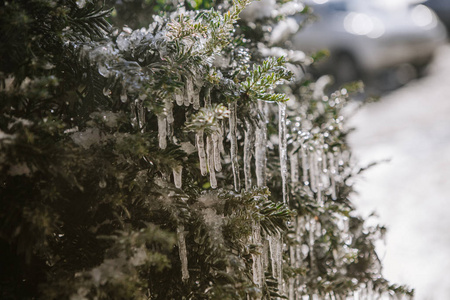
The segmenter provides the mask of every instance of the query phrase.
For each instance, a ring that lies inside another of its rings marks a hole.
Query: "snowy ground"
[[[406,284],[416,288],[416,300],[450,300],[450,114],[450,44],[439,49],[435,62],[431,66],[429,75],[413,82],[385,96],[378,102],[369,104],[352,118],[350,124],[356,127],[356,131],[350,136],[350,143],[353,147],[355,154],[363,165],[376,160],[389,159],[391,161],[374,167],[366,172],[355,187],[359,194],[353,198],[358,208],[364,216],[375,210],[379,216],[378,221],[388,227],[386,246],[380,245],[379,251],[383,259],[385,276],[394,282]]]

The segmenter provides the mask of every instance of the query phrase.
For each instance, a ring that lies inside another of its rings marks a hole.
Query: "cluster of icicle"
[[[342,173],[346,153],[341,151],[339,147],[330,148],[325,139],[331,134],[327,131],[323,132],[312,129],[306,115],[295,117],[293,122],[287,120],[292,132],[297,134],[297,138],[293,139],[289,149],[290,182],[295,186],[300,186],[312,200],[313,198],[318,206],[323,207],[327,201],[338,200],[338,187],[344,177]],[[295,242],[291,244],[288,250],[290,266],[297,269],[302,268],[307,258],[312,273],[318,272],[314,251],[315,241],[323,235],[321,223],[312,216],[297,216],[292,223],[292,238]],[[314,293],[306,294],[306,287],[302,276],[298,275],[288,280],[286,293],[289,300],[300,299],[318,300],[325,299],[346,299],[339,295],[331,294],[321,297]],[[342,262],[346,252],[343,248],[333,252],[337,263]],[[348,218],[342,217],[341,222],[343,232],[348,231]],[[334,128],[327,128],[328,131]]]
[[[224,151],[223,142],[223,130],[220,125],[215,131],[205,133],[203,129],[199,130],[195,133],[196,147],[198,153],[200,170],[202,175],[206,176],[209,172],[209,176],[211,188],[217,188],[216,172],[222,171],[221,155]],[[200,110],[200,97],[199,93],[200,87],[196,85],[192,79],[187,79],[185,83],[184,89],[175,94],[175,101],[177,105],[189,107],[191,104],[195,110]],[[167,101],[163,114],[158,115],[158,129],[159,145],[161,149],[165,149],[167,145],[167,138],[171,136],[172,132],[173,116],[173,105],[171,101]],[[182,280],[185,281],[189,279],[188,264],[184,228],[181,224],[177,230],[178,243],[182,272]],[[178,188],[182,188],[182,165],[173,168],[174,185]],[[211,100],[208,90],[204,99],[204,108],[211,108]]]
[[[249,191],[252,187],[252,155],[254,159],[254,172],[256,175],[256,186],[261,187],[266,186],[267,144],[268,144],[267,123],[270,111],[268,102],[258,101],[258,107],[252,107],[260,111],[261,119],[256,126],[250,121],[245,121],[244,149],[244,175],[245,189]],[[265,280],[265,272],[270,268],[272,271],[272,277],[277,280],[279,292],[284,293],[284,286],[282,269],[284,245],[282,237],[279,233],[267,236],[262,235],[259,223],[255,221],[252,227],[252,235],[250,239],[251,243],[258,246],[260,254],[252,254],[253,264],[252,262],[253,282],[259,287],[263,287]],[[283,200],[287,205],[287,175],[288,177],[287,164],[286,107],[286,103],[278,103],[279,138],[279,154],[281,169]],[[231,152],[237,153],[233,149],[236,145],[235,137],[236,125],[236,121],[235,104],[231,104],[230,111],[230,135],[232,148]],[[239,190],[239,172],[237,162],[233,162],[232,158],[235,181],[235,189]],[[261,299],[256,297],[253,299]]]

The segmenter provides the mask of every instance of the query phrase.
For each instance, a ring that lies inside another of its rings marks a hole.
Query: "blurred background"
[[[361,78],[366,86],[365,96],[378,95],[380,100],[365,105],[350,119],[350,126],[357,128],[350,136],[350,143],[360,164],[364,166],[376,161],[380,163],[366,171],[355,186],[359,194],[354,196],[354,202],[361,214],[368,216],[375,212],[375,216],[368,219],[387,226],[388,230],[385,241],[381,241],[376,247],[384,266],[384,276],[394,282],[410,285],[416,289],[416,300],[441,300],[450,299],[450,210],[450,48],[447,35],[450,25],[450,0],[409,1],[405,0],[313,0],[305,2],[311,8],[315,17],[309,20],[303,15],[294,16],[303,29],[292,38],[292,47],[310,53],[327,48],[329,57],[312,70],[318,75],[328,73],[335,75],[336,85]]]

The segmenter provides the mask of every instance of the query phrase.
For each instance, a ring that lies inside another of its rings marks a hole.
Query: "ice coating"
[[[238,154],[237,135],[236,137],[237,131],[237,116],[236,109],[237,103],[230,103],[229,105],[230,115],[229,119],[230,133],[230,144],[231,144],[230,148],[232,167],[233,172],[234,182],[235,191],[240,192],[240,185],[239,168],[238,159],[237,152]]]
[[[173,171],[174,183],[177,188],[181,188],[182,186],[182,172],[183,168],[181,165],[173,168]]]
[[[167,134],[167,124],[166,117],[163,115],[159,115],[157,116],[158,124],[158,130],[159,146],[161,149],[165,149],[167,146],[167,138],[166,140]]]
[[[214,153],[214,149],[213,142],[211,136],[207,136],[206,143],[206,150],[207,156],[208,168],[210,176],[210,180],[211,188],[217,188],[217,181],[215,173]]]
[[[177,236],[179,252],[180,259],[181,263],[182,279],[183,281],[187,281],[189,278],[188,262],[187,253],[184,231],[184,225],[179,225],[177,228]]]
[[[178,106],[182,106],[184,104],[184,100],[183,93],[181,91],[177,91],[174,96],[175,98],[175,100]]]
[[[318,177],[317,170],[317,162],[315,158],[315,152],[316,151],[312,150],[309,155],[310,165],[309,163],[310,169],[309,167],[310,179],[310,184],[311,190],[315,193],[317,193],[317,181]]]
[[[252,226],[252,243],[258,247],[259,247],[259,252],[261,252],[261,254],[252,254],[253,264],[252,263],[253,277],[253,281],[258,287],[262,287],[264,280],[264,273],[263,254],[262,254],[264,250],[262,243],[261,231],[260,230],[261,228],[259,222],[255,222]]]
[[[299,180],[299,163],[298,150],[299,145],[298,142],[295,142],[289,156],[290,160],[291,180],[292,183],[297,183]]]
[[[144,132],[145,120],[145,109],[143,104],[141,100],[136,99],[136,109],[138,118],[139,126],[140,130],[141,128],[141,132]],[[159,118],[158,120],[158,126],[159,124]],[[164,127],[163,129],[165,130]]]
[[[277,280],[278,284],[278,288],[281,292],[283,289],[283,276],[282,271],[283,259],[282,254],[283,256],[283,245],[282,238],[279,233],[269,236],[269,242],[270,254],[272,270],[272,276]]]
[[[207,165],[205,149],[204,140],[204,132],[203,130],[199,130],[196,134],[196,143],[199,159],[200,169],[202,176],[206,176],[207,174]]]
[[[245,189],[249,191],[252,187],[251,168],[252,149],[253,151],[255,137],[253,125],[247,120],[246,121],[246,129],[244,139],[244,169],[245,185]]]
[[[309,164],[308,160],[307,151],[305,148],[305,144],[302,144],[300,150],[302,162],[302,180],[305,185],[306,185],[307,182],[309,182],[308,172]]]
[[[333,153],[328,153],[329,163],[330,168],[329,173],[331,183],[330,188],[331,196],[333,200],[337,200],[336,189],[335,175],[337,171],[335,166],[335,162]]]
[[[255,131],[255,136],[256,134],[255,141],[255,169],[257,182],[257,186],[261,187],[266,185],[266,164],[267,156],[266,158],[267,136],[267,128],[265,118],[265,111],[264,107],[268,104],[262,101],[258,101],[258,108],[260,112],[264,117],[258,124],[258,126]]]
[[[194,91],[194,92],[191,98],[192,100],[193,107],[196,111],[197,110],[200,108],[200,96],[198,91]]]
[[[214,163],[214,167],[217,172],[220,172],[222,169],[220,154],[220,149],[219,140],[221,135],[218,133],[213,133],[211,136],[213,144],[213,153]]]
[[[121,94],[120,93],[120,98],[121,102],[126,103],[128,99],[127,95],[127,91],[126,88],[123,88]]]
[[[283,202],[286,203],[288,202],[287,187],[287,145],[286,130],[287,132],[286,125],[286,103],[278,103],[279,113],[279,149],[280,163],[282,182]]]

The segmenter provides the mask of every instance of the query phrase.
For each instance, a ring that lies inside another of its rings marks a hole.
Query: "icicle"
[[[179,252],[181,263],[182,279],[185,283],[189,278],[188,263],[187,255],[187,251],[184,233],[184,225],[179,225],[177,228],[177,236],[178,242]]]
[[[264,277],[263,254],[263,250],[262,239],[260,229],[260,225],[258,222],[254,222],[252,226],[252,243],[257,246],[261,248],[260,249],[261,254],[252,254],[253,264],[252,263],[253,277],[253,283],[259,287],[262,287],[264,281]]]
[[[244,167],[245,185],[245,189],[249,191],[252,187],[251,168],[251,166],[252,150],[254,146],[254,142],[255,138],[254,133],[254,129],[251,123],[247,120],[245,121],[246,125],[246,129],[244,137]]]
[[[173,124],[174,120],[173,111],[173,102],[169,100],[166,100],[165,105],[166,112],[167,116],[167,135],[169,138],[169,140],[171,140],[173,135]]]
[[[167,120],[168,124],[173,124],[174,120],[173,111],[173,105],[172,101],[168,100],[165,103],[166,112],[167,116]]]
[[[182,92],[176,92],[175,95],[175,100],[178,106],[182,106],[184,104],[184,100]]]
[[[279,148],[280,162],[282,182],[283,204],[288,202],[287,187],[287,147],[286,130],[287,132],[286,125],[286,103],[278,103],[279,111]]]
[[[330,187],[332,200],[336,200],[337,199],[336,192],[336,185],[335,181],[336,171],[333,153],[328,153],[330,170],[329,174],[331,183]]]
[[[173,171],[174,183],[177,188],[181,188],[182,186],[182,171],[183,167],[181,165],[173,168]]]
[[[212,138],[208,135],[206,141],[206,149],[208,168],[210,176],[210,180],[211,188],[217,188],[217,182],[215,173],[214,152],[214,148]]]
[[[301,147],[300,151],[302,160],[302,180],[305,185],[307,185],[309,184],[308,171],[309,166],[308,157],[305,147],[307,146],[304,144],[302,144]]]
[[[128,99],[127,95],[127,91],[126,88],[123,88],[120,96],[120,100],[124,103],[126,103]]]
[[[293,149],[290,154],[290,158],[291,178],[291,182],[293,183],[297,183],[299,180],[299,172],[298,167],[299,169],[298,163],[299,165],[298,158],[298,150],[298,146],[299,146],[298,142],[294,142],[293,147]]]
[[[267,129],[266,124],[264,119],[259,122],[258,128],[257,126],[256,131],[255,154],[255,161],[257,184],[258,188],[266,185],[266,158],[267,136]],[[264,113],[263,101],[259,101],[258,104],[259,110]]]
[[[236,114],[237,104],[235,103],[229,103],[230,114],[229,121],[230,131],[231,157],[233,173],[235,191],[238,192],[240,191],[240,178],[239,173],[238,154],[237,135],[236,137],[237,131],[237,112]]]
[[[192,96],[193,107],[196,111],[197,110],[200,108],[200,97],[198,92],[194,92],[194,94]]]
[[[220,129],[218,133],[218,147],[219,153],[225,153],[225,150],[223,144],[223,138],[224,140],[223,133],[224,131],[223,126],[223,122],[221,122]]]
[[[167,145],[167,139],[166,141],[167,131],[167,124],[166,117],[162,114],[157,116],[158,124],[158,132],[159,142],[159,146],[161,149],[165,149]]]
[[[145,131],[144,130],[145,120],[145,109],[143,105],[142,101],[140,101],[136,99],[136,104],[137,112],[138,116],[139,128],[141,128],[141,132]]]
[[[279,233],[276,234],[271,236],[269,236],[269,242],[271,261],[272,269],[272,273],[273,277],[277,280],[278,284],[278,288],[280,292],[283,290],[282,262],[283,264],[282,258],[283,250],[282,239]]]
[[[295,281],[297,281],[293,278],[289,278],[289,283],[288,298],[289,300],[293,300],[297,299],[295,295]]]
[[[185,106],[189,106],[190,105],[192,101],[192,97],[194,93],[194,88],[192,80],[188,78],[186,81],[185,87],[185,91],[184,104]]]
[[[213,144],[213,150],[214,156],[213,154],[214,162],[214,167],[217,172],[220,172],[222,169],[220,153],[220,149],[219,142],[220,134],[218,133],[213,133],[211,136]]]
[[[297,245],[293,244],[295,245],[290,245],[289,249],[290,261],[290,266],[293,268],[295,268],[297,263],[296,250],[298,247],[298,245]],[[295,283],[296,279],[294,278],[289,278],[289,283],[288,281],[289,286],[288,291],[288,299],[291,300],[295,300]],[[294,228],[292,229],[296,230],[296,221],[294,221]]]
[[[309,223],[309,238],[308,242],[310,259],[311,270],[314,272],[316,270],[315,259],[314,251],[315,237],[315,226],[316,224],[314,218],[310,218]]]
[[[316,158],[315,151],[314,149],[311,149],[309,157],[310,161],[309,171],[310,173],[310,184],[311,190],[315,193],[317,193],[317,176],[318,178],[317,169],[317,162]]]
[[[211,107],[211,101],[210,88],[207,88],[205,91],[204,102],[204,106],[205,108],[210,107]]]
[[[205,148],[203,134],[203,130],[199,130],[196,134],[196,143],[199,159],[199,161],[201,173],[204,176],[206,176],[207,172]]]

